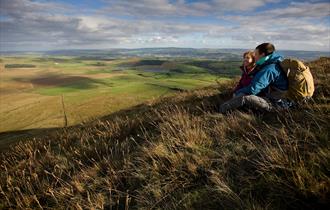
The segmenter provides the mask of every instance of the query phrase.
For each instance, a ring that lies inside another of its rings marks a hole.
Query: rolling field
[[[239,62],[223,62],[210,60],[184,59],[168,60],[132,58],[126,59],[103,59],[62,56],[52,57],[22,56],[20,57],[1,57],[0,64],[0,132],[13,131],[40,128],[60,127],[73,125],[88,121],[147,101],[158,97],[214,84],[218,81],[224,81],[239,74]]]

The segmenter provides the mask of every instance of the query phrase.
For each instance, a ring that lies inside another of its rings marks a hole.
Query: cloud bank
[[[330,51],[330,3],[326,1],[308,1],[290,2],[278,0],[238,0],[234,1],[224,0],[195,1],[179,0],[103,0],[80,4],[74,1],[67,2],[63,1],[0,0],[0,46],[2,51],[23,50],[49,50],[53,49],[122,48],[157,47],[233,48],[253,48],[258,44],[264,42],[273,42],[279,49]]]

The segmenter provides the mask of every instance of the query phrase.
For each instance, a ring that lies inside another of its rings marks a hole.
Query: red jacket
[[[242,75],[240,80],[239,81],[239,82],[235,88],[234,91],[235,92],[240,89],[247,86],[251,83],[252,79],[253,78],[251,74],[254,69],[255,66],[253,66],[249,68],[247,68],[243,66],[240,67],[240,68],[242,71]]]

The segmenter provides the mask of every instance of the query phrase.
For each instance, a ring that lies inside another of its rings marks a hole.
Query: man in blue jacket
[[[220,112],[224,113],[228,111],[242,107],[252,108],[253,109],[265,111],[272,111],[277,103],[281,102],[283,100],[283,96],[288,88],[288,81],[287,77],[279,65],[283,58],[282,56],[275,52],[275,48],[273,44],[269,43],[264,43],[256,47],[255,52],[256,66],[255,70],[252,74],[253,78],[249,86],[244,87],[238,90],[234,94],[234,98],[226,102],[220,106]]]

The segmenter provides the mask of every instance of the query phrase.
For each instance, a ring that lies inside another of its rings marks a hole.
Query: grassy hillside
[[[229,83],[181,93],[155,101],[151,101],[113,114],[88,124],[62,129],[39,138],[21,142],[7,151],[1,154],[0,191],[0,207],[6,208],[87,209],[250,209],[324,209],[329,206],[330,188],[329,168],[330,152],[329,132],[330,70],[330,58],[322,58],[309,64],[316,81],[317,87],[313,101],[298,108],[282,113],[255,114],[236,111],[227,115],[216,113],[216,107],[230,97],[229,89],[233,84]]]

